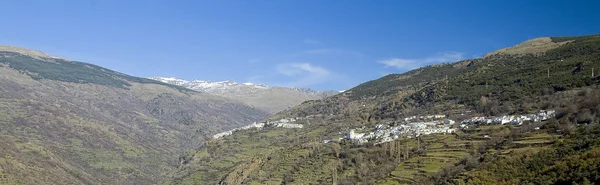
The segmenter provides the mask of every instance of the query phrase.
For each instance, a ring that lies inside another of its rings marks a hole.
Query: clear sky
[[[454,1],[350,0],[238,0],[234,1],[220,0],[203,1],[185,0],[3,0],[0,6],[0,44],[18,46],[40,50],[53,55],[95,64],[135,76],[146,77],[158,76],[217,81],[228,80],[322,89],[343,90],[390,73],[401,73],[424,65],[477,57],[500,48],[511,46],[535,37],[600,34],[600,2],[596,0],[548,0]]]

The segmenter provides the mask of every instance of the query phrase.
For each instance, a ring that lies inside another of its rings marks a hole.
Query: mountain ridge
[[[243,102],[271,113],[276,113],[294,106],[308,100],[313,100],[325,98],[336,94],[339,92],[331,91],[317,91],[307,88],[290,87],[292,88],[276,86],[271,87],[264,84],[244,83],[239,83],[231,80],[215,82],[200,80],[188,80],[172,77],[152,77],[149,79],[180,86],[202,92],[205,92],[237,100]]]
[[[484,55],[484,58],[487,57],[494,55],[503,54],[531,54],[540,53],[560,46],[567,43],[569,41],[561,42],[553,42],[551,38],[549,37],[543,37],[541,38],[531,39],[511,47],[505,48],[500,49],[490,53]]]
[[[203,141],[217,133],[267,118],[268,113],[248,106],[238,101],[152,80],[131,76],[95,65],[54,57],[35,51],[14,47],[4,47],[0,52],[0,141],[0,184],[10,183],[21,184],[155,184],[165,178],[165,172],[178,164],[178,156],[186,151],[203,145]]]
[[[34,57],[41,58],[60,59],[65,59],[58,57],[49,55],[41,51],[37,50],[33,50],[25,48],[14,46],[4,45],[0,45],[0,51],[6,51],[18,53],[29,56]]]

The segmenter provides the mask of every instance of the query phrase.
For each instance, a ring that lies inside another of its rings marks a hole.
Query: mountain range
[[[339,93],[335,91],[317,91],[306,88],[271,87],[262,84],[246,83],[239,83],[232,81],[213,82],[200,80],[193,80],[189,81],[177,78],[155,77],[150,78],[150,79],[184,87],[201,92],[205,92],[216,95],[221,96],[240,101],[257,108],[273,114],[286,109],[296,106],[305,101],[325,98]]]
[[[139,78],[91,64],[48,55],[42,52],[11,46],[0,46],[0,175],[0,184],[408,184],[588,184],[600,182],[600,105],[600,76],[594,71],[600,69],[600,35],[539,38],[493,52],[483,57],[421,67],[401,74],[392,74],[366,82],[340,93],[296,88],[274,87],[251,83],[191,81],[174,78]],[[398,137],[383,141],[379,138],[370,138],[363,143],[354,142],[350,138],[390,127],[402,128],[433,123],[427,117],[444,118],[432,126],[434,130],[442,127],[453,132]],[[553,111],[553,117],[542,121],[527,121],[518,125],[470,124],[460,121],[491,117],[515,117]],[[409,123],[405,120],[424,118],[418,123]],[[227,131],[220,137],[212,136]]]

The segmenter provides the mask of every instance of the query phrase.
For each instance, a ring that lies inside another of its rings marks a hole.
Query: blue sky
[[[324,89],[343,90],[390,73],[400,73],[425,65],[477,57],[500,48],[514,45],[528,39],[545,36],[582,35],[600,33],[600,15],[597,11],[600,3],[594,0],[546,1],[535,0],[471,1],[411,1],[297,0],[215,1],[175,0],[171,1],[135,0],[54,0],[3,0],[0,9],[2,24],[0,28],[0,44],[19,46],[43,51],[53,55],[91,63],[136,76],[146,77],[159,76],[218,81],[227,80]]]

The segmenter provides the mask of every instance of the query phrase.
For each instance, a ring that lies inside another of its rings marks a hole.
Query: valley
[[[600,30],[599,1],[416,1],[230,1],[86,1],[2,0],[3,27],[0,31],[0,185],[591,185],[600,183]]]
[[[585,36],[566,39],[554,38],[534,42],[559,42],[543,53],[536,49],[528,55],[523,45],[519,46],[519,54],[497,52],[486,57],[424,67],[401,74],[394,74],[364,83],[334,96],[306,101],[297,106],[275,113],[252,107],[243,102],[216,95],[203,88],[200,92],[190,89],[176,78],[166,82],[134,77],[89,64],[68,60],[13,46],[1,52],[0,85],[0,136],[4,142],[0,148],[0,181],[4,184],[111,184],[445,184],[467,184],[500,180],[514,183],[519,182],[510,175],[494,177],[487,175],[497,161],[513,162],[525,156],[542,156],[557,150],[563,145],[583,139],[571,133],[583,132],[590,138],[599,137],[588,131],[596,129],[600,101],[597,76],[590,76],[591,69],[598,68],[599,36]],[[236,86],[257,89],[273,89],[265,86],[250,84],[202,82],[204,87],[217,87],[223,90]],[[557,151],[566,156],[595,155],[597,143],[591,143],[583,150]],[[300,93],[318,93],[306,90],[287,89]],[[572,176],[583,183],[583,176]],[[549,166],[559,164],[544,163]]]

